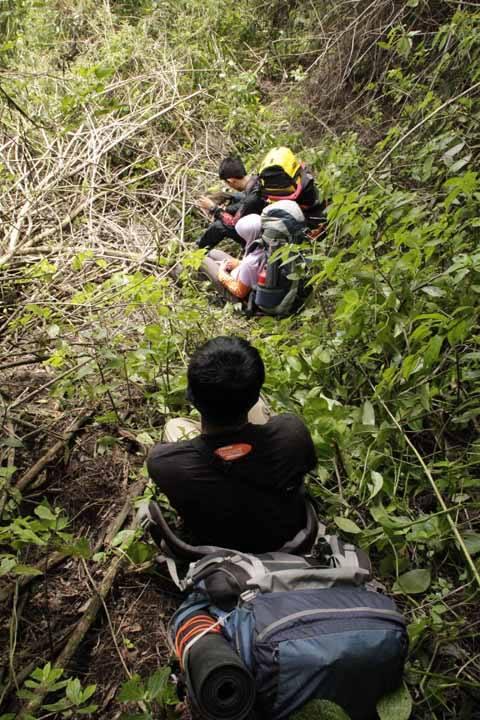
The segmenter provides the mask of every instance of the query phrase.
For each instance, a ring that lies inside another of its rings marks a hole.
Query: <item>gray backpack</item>
[[[337,535],[324,535],[319,537],[310,554],[305,556],[298,556],[283,552],[275,552],[256,555],[231,551],[210,554],[191,564],[184,578],[180,583],[180,588],[187,592],[195,591],[205,594],[212,603],[222,608],[234,607],[239,599],[244,600],[256,592],[266,593],[328,588],[344,584],[356,586],[365,585],[371,578],[371,565],[367,554],[353,545],[342,541]]]
[[[308,700],[315,698],[330,700],[341,706],[353,720],[372,720],[378,700],[400,684],[408,645],[405,621],[391,598],[369,589],[371,570],[369,559],[365,553],[335,536],[325,536],[316,543],[310,555],[301,557],[279,552],[257,556],[230,551],[211,554],[191,564],[182,582],[182,588],[190,593],[172,620],[173,637],[186,618],[206,612],[221,626],[223,634],[254,678],[257,696],[256,709],[264,720],[285,720]]]

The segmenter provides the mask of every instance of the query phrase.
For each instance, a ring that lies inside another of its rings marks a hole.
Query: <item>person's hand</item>
[[[200,209],[208,212],[214,209],[215,208],[215,204],[212,199],[206,196],[201,196],[197,201],[197,205]]]
[[[144,500],[138,505],[136,513],[136,522],[141,528],[146,529],[153,524],[149,509],[149,500]]]
[[[231,271],[231,260],[224,260],[220,262],[219,271],[228,272],[230,269]]]

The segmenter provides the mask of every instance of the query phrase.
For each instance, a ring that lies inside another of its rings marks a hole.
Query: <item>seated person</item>
[[[245,251],[243,259],[239,260],[220,250],[212,249],[202,263],[201,268],[219,291],[226,299],[235,302],[246,299],[252,288],[256,285],[258,273],[265,260],[265,251],[258,241],[261,234],[261,219],[259,215],[251,214],[240,219],[235,226],[235,230],[245,243]]]
[[[165,427],[166,442],[154,445],[147,460],[148,471],[160,492],[164,493],[183,520],[187,532],[191,533],[193,543],[214,545],[257,553],[278,549],[306,525],[304,475],[316,466],[315,451],[309,431],[301,420],[293,414],[282,414],[269,419],[258,398],[265,376],[264,364],[257,350],[244,339],[236,337],[217,337],[207,342],[195,352],[188,366],[188,396],[201,415],[200,424],[187,420],[170,420]],[[180,437],[196,435],[192,440]]]
[[[244,241],[236,231],[236,223],[243,217],[249,214],[260,214],[267,203],[262,197],[259,183],[258,176],[247,174],[243,163],[239,158],[227,157],[222,160],[219,169],[219,177],[227,183],[237,193],[231,197],[233,201],[225,207],[216,203],[211,197],[205,196],[200,197],[198,201],[198,207],[207,213],[213,221],[197,242],[198,248],[214,248],[223,238],[228,237],[243,245]]]
[[[304,214],[307,224],[311,231],[316,230],[326,222],[325,210],[326,204],[319,196],[319,192],[312,174],[303,162],[299,161],[288,147],[273,148],[263,160],[259,177],[262,196],[267,203],[274,203],[281,201],[294,201],[300,206]],[[297,181],[292,182],[293,175]],[[318,236],[315,231],[312,236]]]

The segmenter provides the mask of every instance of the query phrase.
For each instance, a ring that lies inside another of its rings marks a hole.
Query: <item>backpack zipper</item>
[[[293,620],[316,615],[320,617],[324,616],[329,618],[333,615],[351,613],[349,614],[363,613],[368,612],[377,615],[379,615],[393,619],[405,626],[405,620],[400,614],[393,610],[381,609],[377,609],[369,607],[355,607],[357,608],[325,609],[316,609],[300,611],[289,615],[274,622],[269,625],[262,630],[257,637],[256,642],[261,642],[273,631]]]

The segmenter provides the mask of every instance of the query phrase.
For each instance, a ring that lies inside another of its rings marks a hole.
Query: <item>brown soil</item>
[[[146,677],[168,661],[170,653],[167,641],[167,622],[180,599],[162,568],[151,563],[139,567],[127,561],[117,577],[106,602],[109,617],[102,608],[66,671],[68,675],[78,676],[83,685],[96,683],[97,689],[91,701],[99,705],[95,716],[107,719],[118,717],[127,707],[114,700],[119,688],[133,673]],[[31,514],[39,497],[46,497],[52,507],[60,508],[71,521],[66,531],[87,539],[91,548],[102,549],[102,540],[107,529],[125,503],[128,493],[137,481],[143,462],[143,454],[113,429],[90,424],[79,432],[72,443],[43,472],[41,489],[26,488],[20,511],[23,516]],[[103,559],[69,557],[42,576],[35,577],[18,593],[16,643],[13,665],[20,680],[24,671],[56,659],[94,592],[90,579],[98,586],[109,567],[113,551],[109,550]],[[25,447],[16,451],[15,463],[21,472],[43,455],[76,416],[76,412],[66,414],[54,409],[60,420],[46,431],[40,427]],[[0,593],[10,593],[0,605],[0,648],[11,648],[12,613],[15,577],[0,577]],[[40,548],[24,558],[26,564],[40,564],[51,549]],[[6,696],[0,712],[16,712],[19,706],[14,692]],[[4,681],[9,675],[8,652],[1,652],[0,670]],[[106,436],[115,437],[115,442],[110,447],[101,441]],[[15,393],[21,392],[22,381],[17,374]],[[32,376],[24,380],[32,388]],[[138,710],[135,705],[129,710]]]

